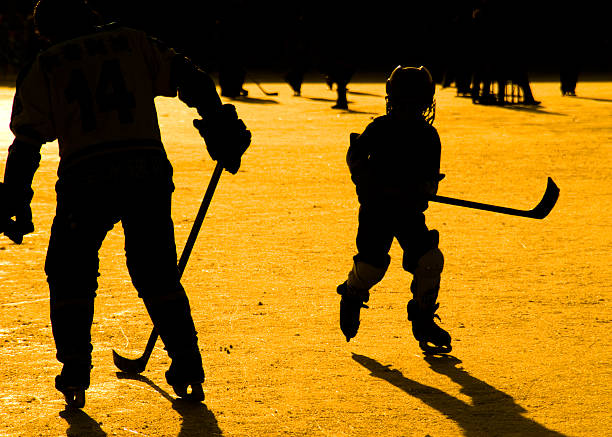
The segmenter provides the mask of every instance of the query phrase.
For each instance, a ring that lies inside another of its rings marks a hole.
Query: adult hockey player
[[[443,267],[443,256],[438,247],[439,233],[426,227],[424,212],[428,206],[427,198],[437,192],[438,183],[444,177],[440,173],[441,144],[437,131],[432,125],[435,114],[435,85],[429,72],[425,67],[406,67],[398,66],[391,74],[386,83],[387,114],[373,120],[360,135],[352,134],[347,156],[347,161],[360,203],[358,232],[356,238],[357,254],[346,281],[336,288],[341,297],[340,310],[340,327],[348,341],[356,335],[360,324],[360,311],[369,299],[369,290],[383,278],[390,263],[389,251],[395,237],[403,250],[403,268],[413,275],[411,286],[412,298],[407,304],[408,318],[412,323],[412,331],[420,346],[426,353],[443,353],[451,351],[451,336],[435,323],[440,277]]]
[[[108,231],[120,221],[124,230],[127,268],[172,361],[165,377],[178,396],[198,401],[203,399],[204,370],[188,299],[179,279],[173,222],[171,217],[172,169],[162,144],[154,102],[156,96],[178,97],[190,107],[195,107],[203,119],[193,121],[205,140],[210,156],[233,174],[237,171],[251,136],[232,105],[222,105],[212,79],[188,59],[137,30],[111,25],[96,28],[94,16],[84,0],[40,0],[33,11],[38,32],[51,44],[18,77],[10,126],[15,138],[9,149],[4,176],[5,207],[0,222],[12,217],[26,229],[30,218],[31,182],[40,160],[41,144],[58,139],[60,160],[56,187],[57,207],[51,231],[45,266],[50,292],[50,315],[58,360],[64,365],[54,384],[71,406],[83,407],[90,378],[92,344],[90,333],[94,310],[99,263],[98,252]]]

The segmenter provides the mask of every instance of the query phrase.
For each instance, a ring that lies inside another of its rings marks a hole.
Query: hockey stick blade
[[[201,227],[221,175],[223,171],[223,166],[219,163],[217,163],[198,212],[177,266],[179,273],[179,280],[183,273]],[[153,328],[142,356],[136,359],[129,359],[121,356],[113,349],[113,361],[117,368],[125,373],[134,374],[142,373],[145,369],[157,341],[158,335],[157,331]]]
[[[253,77],[249,76],[249,79],[254,83],[255,83],[262,93],[268,96],[278,96],[278,92],[269,92],[264,89],[261,85],[259,81],[255,80]]]
[[[524,217],[536,219],[542,219],[549,215],[556,203],[559,196],[560,190],[551,178],[549,177],[544,195],[538,204],[532,210],[522,210],[470,201],[442,196],[434,195],[430,200],[435,202],[470,208],[489,211],[504,214]]]
[[[112,351],[113,355],[113,361],[116,367],[123,372],[130,374],[141,374],[145,369],[158,337],[157,332],[153,329],[142,356],[136,359],[129,359],[120,355],[114,350]]]

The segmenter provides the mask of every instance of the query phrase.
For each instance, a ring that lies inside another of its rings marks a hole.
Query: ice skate
[[[85,390],[89,388],[90,382],[90,372],[92,368],[90,361],[72,361],[64,364],[61,373],[55,377],[55,386],[57,390],[61,392],[64,396],[68,407],[73,408],[83,408],[85,404]]]
[[[192,356],[181,356],[173,358],[170,368],[165,374],[168,384],[171,385],[176,395],[183,399],[194,402],[202,402],[205,397],[202,385],[205,378],[201,359],[199,353]]]
[[[76,388],[68,388],[64,391],[62,391],[66,401],[67,407],[71,408],[75,408],[82,409],[85,405],[85,390]]]
[[[181,384],[172,386],[174,391],[180,398],[193,402],[202,402],[205,398],[202,385],[201,383],[195,383],[191,384]],[[191,391],[189,391],[189,387],[191,387]]]
[[[337,287],[337,291],[342,297],[340,304],[340,327],[348,343],[351,338],[355,337],[358,331],[360,323],[360,312],[361,308],[369,308],[364,302],[369,301],[369,294],[366,290],[365,294],[352,293],[350,292],[346,281]]]
[[[414,299],[409,301],[407,306],[408,320],[412,322],[412,331],[414,336],[423,352],[430,355],[450,353],[452,349],[451,342],[451,337],[448,332],[437,325],[434,320],[436,318],[441,318],[435,313],[439,306],[439,304],[434,305],[425,310],[419,307],[418,303]]]
[[[61,392],[64,396],[66,401],[67,407],[72,408],[83,408],[85,404],[85,391],[87,387],[77,384],[68,381],[67,378],[61,375],[57,375],[55,379],[55,386],[57,390]]]

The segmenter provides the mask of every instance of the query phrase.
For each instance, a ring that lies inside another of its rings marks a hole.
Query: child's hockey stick
[[[196,240],[217,185],[223,170],[223,166],[219,163],[217,163],[193,225],[182,253],[178,263],[179,279],[182,275]],[[113,361],[117,368],[124,372],[133,374],[140,373],[144,371],[155,345],[158,337],[157,331],[153,328],[143,354],[140,358],[134,359],[130,359],[123,357],[113,350]]]
[[[518,216],[536,219],[543,219],[551,212],[559,196],[560,190],[549,176],[545,192],[539,203],[532,210],[523,210],[493,205],[435,195],[428,200],[436,202],[477,209],[495,212],[503,214]]]

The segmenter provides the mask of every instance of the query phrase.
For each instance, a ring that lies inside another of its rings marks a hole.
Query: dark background
[[[460,0],[351,2],[342,0],[298,2],[273,0],[259,1],[222,0],[216,2],[176,0],[169,2],[155,2],[140,0],[89,0],[105,21],[115,20],[142,29],[184,52],[213,72],[221,52],[230,53],[245,67],[281,71],[298,56],[306,60],[315,72],[322,58],[337,56],[349,58],[361,70],[389,70],[399,64],[425,64],[435,72],[443,70],[452,57],[471,58],[493,50],[513,62],[524,63],[530,71],[555,72],[563,61],[571,60],[579,62],[583,71],[608,72],[612,70],[612,50],[609,2],[588,0],[579,2],[527,1],[490,0],[498,13],[493,28],[496,32],[495,38],[476,39],[471,33],[470,22],[472,11],[482,1],[464,1]],[[31,12],[34,0],[2,0],[0,11],[6,18],[18,13],[24,16]]]

